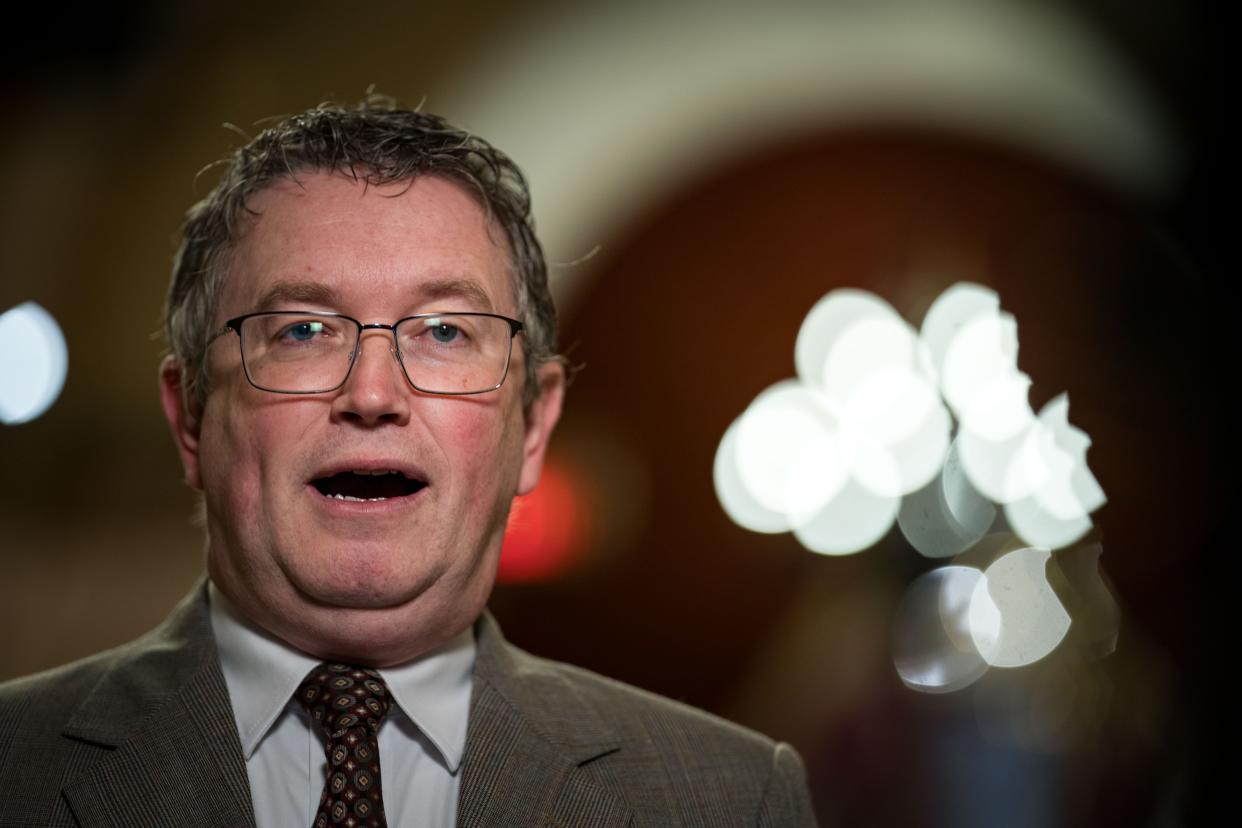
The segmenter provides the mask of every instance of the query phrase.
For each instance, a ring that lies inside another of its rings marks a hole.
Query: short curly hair
[[[164,331],[170,351],[184,365],[187,399],[202,407],[207,396],[206,350],[232,251],[247,217],[254,214],[247,205],[253,195],[280,180],[294,180],[302,172],[338,173],[370,185],[398,183],[426,175],[440,176],[458,183],[475,196],[505,234],[509,247],[519,314],[523,322],[526,369],[523,403],[528,406],[538,394],[537,369],[544,363],[556,360],[557,321],[542,250],[534,232],[529,191],[524,175],[509,157],[482,139],[453,126],[438,116],[399,107],[393,99],[372,94],[356,105],[326,103],[279,121],[217,163],[224,169],[213,190],[187,212],[164,309]]]

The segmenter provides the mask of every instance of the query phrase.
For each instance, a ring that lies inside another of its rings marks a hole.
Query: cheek
[[[203,439],[203,476],[208,495],[228,500],[233,514],[252,514],[261,500],[280,490],[274,486],[273,474],[279,467],[280,458],[287,457],[288,451],[281,449],[282,441],[297,443],[300,430],[292,423],[282,423],[279,417],[270,416],[275,412],[249,405],[232,394],[221,396],[213,409],[206,411]]]
[[[254,471],[246,461],[247,453],[245,445],[238,442],[245,432],[239,432],[232,422],[217,420],[209,432],[205,428],[203,436],[202,476],[205,495],[210,509],[219,515],[248,515],[240,520],[234,518],[229,521],[235,531],[253,523],[248,514],[253,512],[258,485]]]
[[[520,412],[511,411],[507,405],[463,411],[450,411],[437,422],[438,433],[444,436],[441,446],[458,485],[467,488],[466,497],[476,504],[489,507],[500,501],[506,504],[515,492],[521,460],[523,428]]]

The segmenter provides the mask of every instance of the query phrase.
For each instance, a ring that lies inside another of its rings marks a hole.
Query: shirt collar
[[[243,754],[247,760],[288,705],[294,704],[292,696],[309,671],[322,662],[284,643],[244,619],[210,580],[208,593],[211,621],[223,672],[233,707]],[[401,665],[379,671],[399,708],[435,745],[451,772],[457,772],[464,750],[476,647],[472,628],[468,627],[437,651]]]

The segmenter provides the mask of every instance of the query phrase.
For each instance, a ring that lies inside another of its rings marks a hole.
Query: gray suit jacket
[[[800,760],[791,748],[695,710],[573,667],[535,658],[505,642],[487,614],[476,627],[478,651],[459,798],[457,826],[814,826]],[[244,826],[254,824],[247,776],[231,707],[212,635],[203,587],[184,600],[159,628],[127,645],[68,666],[0,686],[0,825]]]

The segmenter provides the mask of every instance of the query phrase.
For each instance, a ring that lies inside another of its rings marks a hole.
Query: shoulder
[[[570,709],[605,724],[630,746],[674,752],[692,751],[695,755],[730,756],[733,761],[767,768],[776,744],[766,736],[691,706],[572,665],[536,657],[519,650],[516,660],[521,668],[519,675],[542,698],[547,700],[545,713],[561,719]]]
[[[479,664],[476,669],[476,691],[501,700],[512,721],[535,732],[543,743],[558,746],[577,768],[589,774],[594,784],[624,802],[642,824],[784,825],[814,825],[803,766],[796,752],[788,745],[701,710],[574,666],[537,657],[503,641],[489,618],[479,627]]]
[[[492,690],[554,743],[620,740],[632,748],[661,748],[677,750],[684,745],[725,750],[732,755],[762,763],[771,756],[775,742],[760,734],[690,706],[578,667],[535,656],[504,640],[494,620],[486,613],[476,628],[478,648],[475,679]]]
[[[0,758],[3,754],[7,741],[18,729],[31,727],[37,730],[58,733],[73,710],[88,695],[112,664],[117,650],[98,654],[74,663],[43,672],[0,683]]]
[[[0,789],[6,792],[2,798],[6,806],[25,814],[31,823],[61,824],[69,819],[59,793],[65,775],[98,749],[79,740],[65,737],[86,701],[90,699],[116,657],[114,651],[97,655],[72,664],[0,684]]]
[[[73,750],[73,743],[107,744],[113,729],[139,720],[169,697],[188,677],[201,668],[205,655],[215,655],[205,621],[205,606],[195,593],[178,606],[164,624],[134,641],[54,669],[0,683],[0,776],[9,765],[11,754],[34,752],[49,756],[63,750]]]

